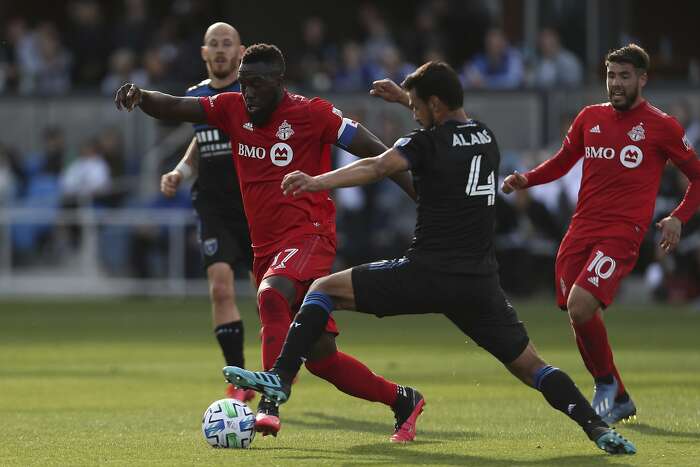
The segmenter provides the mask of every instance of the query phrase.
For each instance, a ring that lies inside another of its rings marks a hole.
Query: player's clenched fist
[[[372,82],[371,96],[379,97],[389,102],[397,102],[407,104],[408,99],[405,91],[393,81],[389,79],[383,79]]]
[[[310,176],[303,172],[299,171],[295,171],[288,174],[283,178],[281,186],[284,195],[286,196],[290,195],[295,196],[300,193],[322,191],[323,188],[318,180],[314,177]]]
[[[167,197],[173,197],[177,191],[178,188],[183,178],[183,174],[178,170],[173,170],[169,172],[162,175],[160,185],[160,191]]]
[[[528,178],[516,171],[512,174],[507,176],[504,180],[501,188],[504,194],[508,194],[514,191],[526,188],[528,183]]]
[[[115,98],[115,104],[118,110],[126,109],[128,111],[132,110],[141,103],[142,94],[141,89],[133,83],[126,83],[117,90]]]

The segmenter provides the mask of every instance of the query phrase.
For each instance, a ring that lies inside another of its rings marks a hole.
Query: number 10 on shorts
[[[602,279],[606,279],[610,277],[613,273],[615,269],[616,265],[615,260],[605,255],[602,251],[598,250],[595,256],[587,268],[587,271],[592,272],[594,271],[596,275]]]

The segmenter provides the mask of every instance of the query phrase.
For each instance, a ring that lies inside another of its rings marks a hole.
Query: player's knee
[[[571,294],[567,301],[567,307],[569,316],[572,322],[576,324],[583,323],[591,319],[595,312],[597,307],[577,295]]]
[[[257,302],[260,314],[260,318],[263,323],[270,322],[278,322],[281,320],[290,320],[288,306],[285,297],[278,291],[271,287],[265,287],[258,291],[257,298]]]
[[[329,287],[329,283],[328,276],[323,276],[325,277],[318,278],[314,280],[309,288],[307,293],[316,292],[323,293],[327,295],[331,292],[331,287]]]
[[[215,280],[210,283],[210,289],[209,289],[211,300],[215,303],[224,303],[228,301],[233,301],[234,295],[233,284],[222,280]]]
[[[307,358],[309,362],[321,360],[337,352],[337,348],[334,335],[328,332],[324,332],[315,344]]]

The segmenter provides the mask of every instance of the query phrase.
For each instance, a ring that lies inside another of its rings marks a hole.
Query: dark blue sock
[[[536,373],[534,379],[534,387],[543,393],[545,398],[552,407],[562,412],[581,426],[587,434],[594,428],[599,426],[604,423],[601,418],[597,415],[587,400],[581,393],[569,376],[564,372],[557,368],[548,365],[539,369]]]

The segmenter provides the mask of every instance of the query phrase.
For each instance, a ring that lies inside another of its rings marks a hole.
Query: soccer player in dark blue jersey
[[[194,124],[195,135],[182,159],[173,170],[163,175],[161,179],[161,192],[167,196],[173,196],[181,182],[196,172],[197,178],[192,187],[192,201],[199,218],[199,235],[203,260],[207,273],[213,316],[214,332],[228,365],[243,366],[243,324],[235,301],[234,282],[234,267],[240,265],[250,272],[252,260],[251,244],[238,181],[231,155],[230,137],[222,131],[205,124]],[[188,89],[186,95],[196,97],[217,95],[222,92],[239,91],[238,72],[240,61],[245,48],[236,29],[226,23],[216,22],[207,29],[201,49],[201,56],[207,68],[209,78]],[[254,391],[241,389],[229,384],[226,390],[227,396],[244,401],[250,400],[254,395]]]

